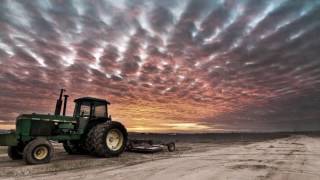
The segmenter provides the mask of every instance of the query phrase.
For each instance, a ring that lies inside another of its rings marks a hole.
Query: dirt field
[[[0,155],[0,179],[47,179],[51,180],[62,179],[110,179],[115,180],[128,179],[132,180],[151,179],[159,180],[172,179],[195,179],[199,180],[203,179],[240,180],[262,179],[293,180],[309,179],[307,180],[320,179],[320,136],[292,135],[287,137],[270,138],[254,140],[249,138],[235,140],[231,138],[225,141],[207,140],[197,143],[195,138],[189,142],[187,141],[177,143],[177,151],[172,153],[167,152],[163,152],[155,154],[148,154],[124,153],[121,157],[115,158],[104,159],[87,156],[70,156],[65,153],[60,146],[56,146],[55,158],[51,164],[31,166],[27,166],[21,161],[10,161],[5,154]]]

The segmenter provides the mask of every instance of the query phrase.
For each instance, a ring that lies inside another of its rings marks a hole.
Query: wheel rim
[[[33,155],[35,159],[40,160],[42,160],[46,158],[48,154],[48,148],[44,146],[40,146],[38,147],[34,150],[34,151]]]
[[[106,142],[107,146],[110,150],[115,151],[119,150],[122,146],[123,142],[123,134],[117,129],[111,129],[108,133],[106,138]]]

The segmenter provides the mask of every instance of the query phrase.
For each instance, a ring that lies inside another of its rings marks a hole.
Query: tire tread
[[[101,123],[103,124],[98,124],[95,129],[93,135],[93,145],[95,150],[95,154],[100,157],[111,157],[120,155],[125,149],[127,141],[127,132],[124,126],[120,123],[115,121],[110,121],[112,122]],[[123,134],[123,147],[122,147],[117,151],[112,151],[109,149],[107,147],[105,142],[106,134],[110,129],[114,129],[112,128],[116,128],[120,130]]]

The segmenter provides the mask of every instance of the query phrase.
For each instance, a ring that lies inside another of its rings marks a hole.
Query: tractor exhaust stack
[[[64,103],[63,112],[63,116],[67,115],[66,114],[66,110],[68,98],[69,96],[68,95],[64,95]]]
[[[60,115],[61,111],[62,103],[62,98],[63,92],[66,90],[62,89],[61,88],[59,99],[57,99],[55,111],[54,115]]]

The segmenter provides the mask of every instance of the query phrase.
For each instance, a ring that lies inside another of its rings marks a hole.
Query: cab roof
[[[100,99],[92,97],[84,97],[76,99],[73,101],[77,103],[78,102],[85,102],[83,101],[88,102],[93,102],[104,103],[109,105],[110,103],[110,102],[104,99]]]

